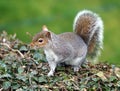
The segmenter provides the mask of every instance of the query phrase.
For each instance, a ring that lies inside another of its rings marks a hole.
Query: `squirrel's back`
[[[72,44],[72,48],[73,47],[75,51],[80,50],[81,50],[87,47],[87,46],[81,37],[75,33],[71,32],[64,32],[66,33],[59,34],[58,37],[65,41],[65,42],[70,44],[71,46]]]
[[[76,15],[73,26],[73,31],[81,37],[88,46],[88,53],[91,58],[93,58],[97,56],[100,52],[101,47],[102,49],[103,43],[103,23],[101,19],[97,14],[92,12],[88,10],[85,10],[81,11]]]

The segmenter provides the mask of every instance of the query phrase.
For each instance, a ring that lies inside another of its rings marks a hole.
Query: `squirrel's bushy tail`
[[[88,46],[88,57],[89,55],[92,59],[93,58],[97,57],[100,53],[100,49],[102,49],[103,45],[103,23],[100,17],[96,14],[88,10],[84,10],[80,12],[79,12],[75,18],[74,22],[73,27],[74,32],[78,34],[79,36],[80,34],[80,36]]]

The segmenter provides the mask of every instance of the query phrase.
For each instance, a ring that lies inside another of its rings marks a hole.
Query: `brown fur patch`
[[[89,46],[88,47],[88,52],[89,54],[93,53],[96,45],[95,46],[96,41],[94,37],[93,37],[91,41],[90,42]]]
[[[92,17],[90,17],[90,16],[88,17],[88,16],[81,16],[80,20],[77,21],[76,28],[77,30],[76,31],[78,35],[80,35],[83,39],[85,42],[87,44],[89,41],[88,41],[89,40],[89,34],[90,34],[90,26],[92,26],[93,23],[92,21],[93,21]],[[92,21],[91,21],[92,20]]]
[[[88,53],[89,55],[93,54],[91,55],[97,55],[95,54],[94,54],[96,50],[96,48],[97,44],[96,46],[97,38],[96,40],[97,34],[96,33],[92,32],[96,24],[96,19],[93,15],[89,14],[82,14],[84,15],[80,16],[80,19],[79,17],[77,21],[76,22],[75,31],[78,35],[82,36],[81,37],[88,46]],[[92,33],[94,33],[93,36],[92,35],[91,37]],[[94,31],[96,32],[98,30]]]

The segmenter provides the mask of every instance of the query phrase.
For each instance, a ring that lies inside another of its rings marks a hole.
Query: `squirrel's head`
[[[34,36],[30,45],[31,47],[38,48],[42,48],[46,46],[48,43],[50,39],[51,41],[51,33],[45,25],[42,27],[42,31]]]

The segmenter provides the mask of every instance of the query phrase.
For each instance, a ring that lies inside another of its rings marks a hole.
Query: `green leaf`
[[[42,57],[39,52],[35,52],[33,56],[34,59],[38,60],[42,59]]]
[[[19,88],[21,86],[17,83],[12,83],[12,87],[11,88],[15,90]]]
[[[46,77],[44,76],[40,76],[42,77],[39,77],[38,81],[41,83],[46,83],[47,81]]]
[[[5,82],[3,82],[3,89],[7,89],[11,86],[11,82],[7,81]]]
[[[12,66],[14,68],[18,67],[17,66],[17,63],[13,63]]]
[[[4,68],[7,66],[4,62],[0,62],[0,66]]]
[[[27,46],[21,46],[19,50],[22,51],[27,51],[29,50],[25,47]]]
[[[24,68],[23,67],[19,67],[18,70],[19,75],[20,74],[24,72]]]
[[[34,70],[29,74],[34,75],[36,75],[38,72],[35,70]]]
[[[120,81],[118,81],[117,84],[118,87],[120,87]]]
[[[118,79],[114,76],[111,76],[109,80],[110,81],[114,81]]]
[[[40,91],[48,91],[48,89],[43,87],[43,89],[42,87]],[[56,91],[58,91],[57,89]]]
[[[7,73],[6,74],[0,75],[0,80],[2,78],[6,78],[7,77],[11,78],[11,75]]]
[[[100,78],[92,78],[93,81],[97,82],[99,79]]]
[[[17,77],[16,78],[25,82],[28,78],[26,76],[22,75],[17,75]]]
[[[15,91],[24,91],[22,90],[24,89],[20,88]]]
[[[0,61],[0,70],[5,71],[6,73],[7,69],[7,65],[2,61]]]

